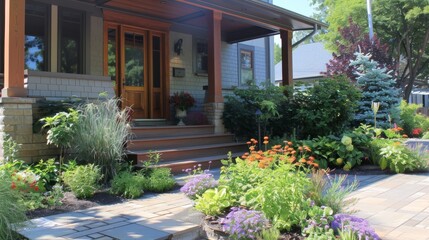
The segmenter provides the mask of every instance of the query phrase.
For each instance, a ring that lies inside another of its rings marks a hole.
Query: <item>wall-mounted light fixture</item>
[[[174,45],[174,52],[178,55],[180,55],[181,54],[183,50],[182,49],[183,39],[179,39]]]

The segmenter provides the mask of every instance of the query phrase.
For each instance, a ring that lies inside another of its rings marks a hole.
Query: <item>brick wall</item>
[[[28,77],[25,78],[24,83],[26,88],[28,89],[29,97],[65,98],[69,97],[90,98],[98,98],[99,94],[106,91],[110,97],[114,97],[113,84],[109,77],[99,76],[80,75],[76,74],[54,73],[48,72],[28,71]]]
[[[0,160],[3,160],[3,143],[4,135],[7,134],[12,137],[12,139],[21,145],[19,153],[19,158],[28,162],[37,161],[41,159],[46,159],[50,157],[56,156],[59,154],[59,150],[52,146],[46,145],[46,136],[41,134],[33,133],[33,104],[35,103],[35,99],[31,98],[0,98]]]

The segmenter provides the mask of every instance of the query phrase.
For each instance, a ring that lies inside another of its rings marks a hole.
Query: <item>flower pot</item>
[[[177,125],[181,126],[185,125],[183,121],[183,117],[184,119],[187,115],[187,111],[185,110],[179,109],[181,108],[176,108],[176,118],[180,119],[179,120],[179,123]]]

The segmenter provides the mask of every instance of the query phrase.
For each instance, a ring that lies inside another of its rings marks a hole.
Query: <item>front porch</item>
[[[214,127],[214,133],[224,133],[221,117],[223,110],[223,97],[231,92],[234,87],[245,87],[248,80],[259,83],[273,80],[272,35],[281,33],[283,46],[283,85],[292,85],[291,56],[291,46],[292,32],[297,30],[318,29],[322,24],[316,21],[261,1],[249,0],[214,1],[202,0],[133,1],[105,0],[75,0],[66,2],[57,0],[0,0],[2,10],[5,14],[3,35],[4,55],[2,66],[4,70],[4,86],[1,97],[5,99],[41,99],[58,100],[71,97],[93,100],[102,92],[122,98],[124,106],[132,106],[135,118],[152,119],[174,119],[168,96],[177,91],[190,92],[198,101],[193,111],[203,113]],[[16,136],[15,128],[11,128],[7,122],[1,122],[5,133]],[[31,149],[32,140],[19,141],[24,149]],[[65,27],[78,36],[66,35]],[[29,41],[37,39],[38,45],[30,45]],[[30,110],[26,115],[33,114]]]

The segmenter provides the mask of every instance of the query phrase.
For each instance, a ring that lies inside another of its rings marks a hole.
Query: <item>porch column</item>
[[[280,34],[282,45],[282,85],[285,86],[292,86],[293,84],[293,77],[292,56],[292,31],[284,30],[280,30]]]
[[[24,53],[25,23],[25,0],[5,0],[5,12],[4,14],[5,18],[4,51],[4,87],[2,90],[2,97],[27,97],[27,91],[24,87],[24,59],[25,51]]]
[[[217,11],[212,11],[208,16],[208,27],[209,31],[208,36],[208,90],[207,102],[205,105],[205,111],[210,122],[212,124],[215,126],[215,133],[222,133],[225,131],[221,117],[222,116],[224,107],[222,91],[222,83],[221,54],[221,27],[222,13]]]
[[[208,102],[223,102],[222,90],[221,65],[221,27],[222,13],[220,12],[213,11],[209,17],[209,26],[208,49],[208,97]]]

